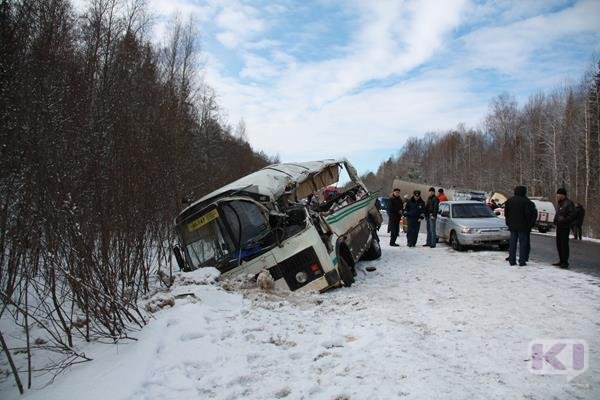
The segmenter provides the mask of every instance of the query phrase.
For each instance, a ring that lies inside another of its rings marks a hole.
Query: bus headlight
[[[301,271],[296,274],[295,277],[297,281],[297,282],[301,284],[306,282],[308,278],[308,276],[306,272]]]

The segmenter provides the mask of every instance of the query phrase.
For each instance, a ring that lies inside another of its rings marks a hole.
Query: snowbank
[[[381,260],[362,264],[354,286],[321,294],[274,294],[255,289],[244,289],[242,293],[227,291],[218,285],[185,285],[180,282],[173,291],[174,306],[157,311],[147,328],[140,332],[138,341],[123,345],[94,345],[89,348],[95,361],[77,366],[46,388],[27,392],[25,399],[62,400],[68,398],[103,399],[238,399],[306,398],[327,399],[373,399],[410,398],[497,399],[518,398],[543,399],[555,397],[600,398],[600,320],[600,280],[581,274],[532,263],[526,267],[511,267],[504,261],[505,253],[490,251],[455,252],[444,245],[434,248],[389,248],[383,236],[384,253]],[[590,369],[569,383],[563,375],[533,375],[527,370],[528,342],[538,338],[575,338],[587,340],[590,350]],[[1,398],[7,399],[20,397],[5,381]],[[363,270],[368,265],[377,265],[377,271],[369,274]]]

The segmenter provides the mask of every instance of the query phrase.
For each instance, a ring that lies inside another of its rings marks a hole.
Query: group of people
[[[389,219],[390,246],[400,246],[396,242],[399,237],[401,217],[406,217],[408,227],[407,234],[407,247],[415,247],[422,219],[427,222],[427,241],[423,246],[435,248],[437,243],[436,224],[440,202],[448,200],[442,188],[438,189],[437,194],[435,188],[431,187],[425,200],[421,198],[420,190],[415,190],[410,198],[405,201],[401,197],[399,188],[394,188],[390,196],[387,211]],[[525,266],[528,261],[531,248],[530,239],[530,233],[537,220],[537,210],[534,203],[527,196],[527,187],[518,185],[514,190],[514,195],[508,199],[504,206],[504,216],[510,232],[509,254],[506,259],[510,265],[517,265],[517,246],[519,255],[518,262],[519,266]],[[569,268],[569,236],[572,229],[575,237],[581,239],[581,230],[585,212],[580,203],[575,204],[567,196],[565,188],[559,188],[556,193],[557,207],[554,220],[556,228],[556,243],[559,259],[554,265],[563,268]]]
[[[504,207],[504,216],[511,235],[509,243],[509,255],[506,260],[512,265],[516,265],[517,244],[519,252],[518,265],[525,266],[529,259],[530,249],[530,233],[537,220],[537,211],[533,202],[527,198],[527,189],[523,186],[517,186],[514,190],[514,196],[507,200]],[[557,207],[554,220],[556,228],[556,243],[559,260],[552,265],[563,268],[569,268],[569,236],[572,228],[579,223],[575,204],[568,198],[566,189],[560,187],[556,193]],[[583,223],[583,217],[580,222]]]
[[[394,188],[390,196],[387,211],[389,219],[390,242],[390,246],[400,246],[396,242],[399,235],[401,218],[405,216],[407,223],[407,247],[415,247],[420,229],[421,221],[425,220],[427,224],[427,242],[422,246],[435,247],[437,243],[436,224],[440,201],[448,201],[443,189],[439,188],[437,196],[435,188],[431,187],[425,200],[421,199],[421,191],[415,190],[412,196],[404,202],[401,197],[399,188]]]

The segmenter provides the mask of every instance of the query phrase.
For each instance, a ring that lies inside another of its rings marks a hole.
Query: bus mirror
[[[187,271],[187,268],[181,253],[179,246],[174,246],[173,249],[174,254],[178,265],[181,271]]]

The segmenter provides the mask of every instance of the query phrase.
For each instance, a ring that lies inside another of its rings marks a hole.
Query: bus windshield
[[[190,222],[183,227],[183,235],[188,261],[193,268],[213,266],[211,267],[217,267],[225,261],[231,258],[234,251],[234,247],[233,242],[226,233],[224,226],[224,222],[217,208],[196,217]]]
[[[242,250],[257,243],[269,232],[267,221],[259,208],[256,204],[246,201],[232,201],[223,204],[222,208],[232,233],[232,238],[236,246],[239,244]]]
[[[270,232],[268,222],[258,205],[248,201],[236,200],[223,203],[218,207],[195,217],[182,227],[187,256],[192,268],[212,266],[221,269],[229,269],[226,265],[231,260],[248,257],[262,250],[264,240]]]

